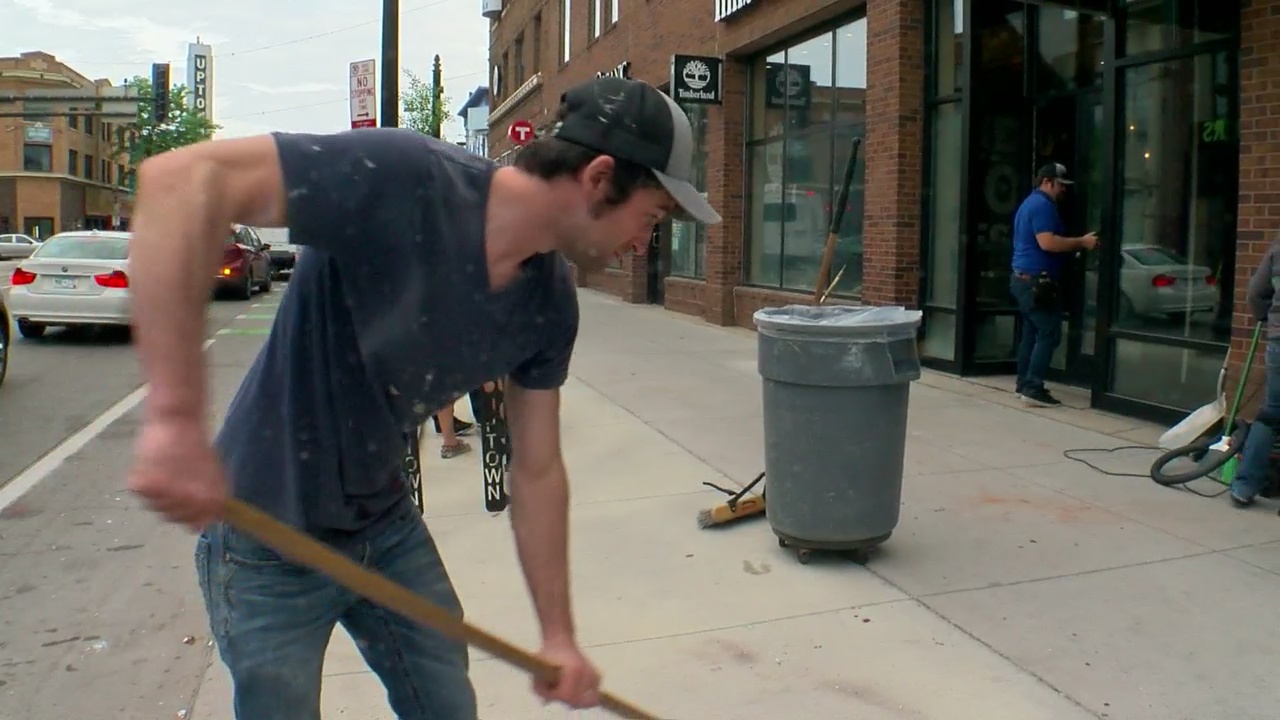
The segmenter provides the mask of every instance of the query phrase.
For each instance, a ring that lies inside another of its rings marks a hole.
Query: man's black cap
[[[680,219],[710,224],[720,223],[721,218],[691,182],[694,145],[691,125],[686,114],[672,99],[655,88],[640,81],[603,76],[570,88],[560,97],[564,115],[551,132],[552,136],[621,160],[629,161],[651,170],[679,206],[676,216]]]
[[[1036,184],[1037,186],[1046,180],[1056,180],[1066,184],[1074,184],[1074,181],[1067,178],[1067,170],[1065,166],[1059,163],[1050,163],[1041,167],[1037,173],[1036,178]]]

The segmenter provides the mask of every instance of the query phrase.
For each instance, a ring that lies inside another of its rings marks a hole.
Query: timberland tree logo
[[[718,104],[722,102],[721,84],[722,62],[720,58],[713,57],[673,55],[671,64],[670,83],[672,90],[672,98],[678,102],[693,104]]]

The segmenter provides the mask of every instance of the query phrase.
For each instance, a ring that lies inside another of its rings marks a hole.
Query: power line
[[[217,55],[219,61],[229,58],[293,45],[380,23],[381,17],[374,19],[337,28],[327,31],[280,42]],[[149,64],[152,60],[120,61],[76,60],[75,65],[138,65]],[[456,0],[435,0],[401,11],[401,17],[408,14],[455,1]]]
[[[268,115],[286,111],[295,110],[346,103],[350,101],[349,96],[344,98],[295,105],[229,116],[217,119],[229,120]],[[446,78],[442,78],[444,82],[480,75],[486,71],[475,71]]]

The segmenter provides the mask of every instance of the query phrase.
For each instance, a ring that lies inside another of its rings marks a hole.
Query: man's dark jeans
[[[1044,379],[1061,340],[1061,307],[1055,302],[1052,307],[1040,307],[1036,304],[1033,291],[1034,279],[1020,276],[1016,273],[1012,276],[1010,288],[1019,308],[1022,320],[1021,334],[1017,352],[1017,371],[1016,392],[1020,393],[1044,391]]]
[[[392,712],[401,720],[477,720],[476,696],[468,676],[468,652],[465,644],[436,633],[358,597],[325,576],[281,558],[274,551],[224,525],[214,525],[198,538],[195,560],[214,639],[234,683],[234,712],[236,720],[320,720],[320,700],[323,659],[335,625],[341,622],[386,688]],[[332,545],[338,551],[461,617],[462,608],[434,544],[417,509],[407,500],[392,518]]]
[[[1232,496],[1246,502],[1251,501],[1268,486],[1270,457],[1275,443],[1276,428],[1280,426],[1280,339],[1271,339],[1266,346],[1266,366],[1264,402],[1249,430],[1241,452],[1239,464],[1231,485]]]

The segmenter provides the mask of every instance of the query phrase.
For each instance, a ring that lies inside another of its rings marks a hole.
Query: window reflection
[[[1235,181],[1238,165],[1238,141],[1231,121],[1233,97],[1228,84],[1228,61],[1224,52],[1135,67],[1125,73],[1122,139],[1122,179],[1118,293],[1115,313],[1116,327],[1163,335],[1210,340],[1227,340],[1228,327],[1214,318],[1229,314],[1232,281],[1230,249],[1234,242],[1235,216]]]
[[[749,155],[751,183],[747,257],[747,282],[793,290],[813,291],[832,214],[854,138],[864,134],[866,78],[866,20],[862,19],[795,44],[782,52],[758,59],[753,66],[751,137]],[[855,294],[860,290],[862,271],[863,162],[857,161],[831,270],[833,280],[839,274],[834,293]]]
[[[1174,3],[1163,0],[1124,0],[1123,5],[1125,52],[1130,55],[1181,47],[1200,42],[1231,37],[1234,33],[1234,24],[1240,9],[1230,7],[1231,3],[1215,3],[1210,0],[1180,0]]]
[[[934,95],[944,96],[963,91],[963,58],[964,46],[963,23],[963,10],[964,0],[935,0],[935,14],[934,31],[936,40],[935,45],[935,84]]]
[[[1038,41],[1036,45],[1039,58],[1036,69],[1037,92],[1042,93],[1101,85],[1103,29],[1103,17],[1068,9],[1044,5],[1038,11]]]
[[[705,277],[704,261],[705,255],[705,225],[697,223],[672,220],[670,266],[672,275],[696,278]],[[706,193],[706,138],[708,123],[707,106],[700,104],[681,104],[682,108],[689,118],[693,132],[693,147],[692,180],[695,188]]]

